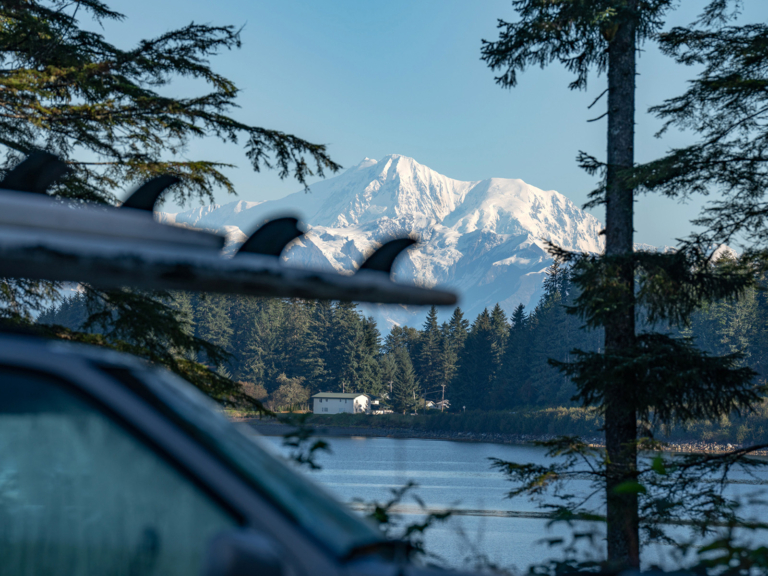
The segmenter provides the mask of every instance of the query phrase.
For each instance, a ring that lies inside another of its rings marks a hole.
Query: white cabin
[[[448,399],[434,402],[432,401],[427,401],[425,405],[426,409],[446,410],[450,409],[450,403]]]
[[[318,414],[359,413],[370,413],[371,409],[369,396],[365,394],[355,393],[338,393],[322,392],[312,396],[313,406],[313,413]]]

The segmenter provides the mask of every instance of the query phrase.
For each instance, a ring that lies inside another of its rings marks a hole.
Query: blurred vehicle
[[[349,510],[234,427],[207,396],[173,374],[132,357],[104,349],[25,336],[0,334],[0,562],[4,574],[192,575],[281,574],[426,574],[432,571],[408,564],[406,544],[385,540],[377,528]]]
[[[219,406],[187,382],[141,360],[105,349],[10,333],[0,334],[0,564],[3,574],[128,575],[189,575],[430,574],[437,570],[412,564],[406,543],[386,540],[375,526],[358,516],[239,431],[222,416]],[[412,304],[452,304],[457,298],[448,292],[398,285],[390,280],[392,262],[413,241],[399,238],[381,246],[352,277],[287,267],[278,258],[287,244],[301,233],[294,218],[282,218],[262,226],[231,259],[220,256],[223,239],[216,235],[157,224],[152,217],[153,203],[172,179],[155,180],[140,188],[121,208],[76,206],[47,196],[44,189],[62,171],[57,159],[38,152],[5,177],[0,189],[0,276],[83,282],[148,289],[202,290],[268,296],[345,299]]]

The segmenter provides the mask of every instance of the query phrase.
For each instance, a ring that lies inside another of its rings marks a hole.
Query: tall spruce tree
[[[517,73],[532,65],[545,66],[557,60],[577,75],[570,88],[586,88],[588,71],[593,68],[608,75],[608,123],[605,201],[606,207],[606,255],[616,260],[612,272],[615,288],[612,314],[606,319],[605,348],[611,353],[634,348],[635,343],[634,272],[631,262],[633,247],[633,192],[621,172],[632,168],[634,163],[635,68],[637,43],[655,33],[659,25],[658,19],[671,3],[659,0],[640,4],[637,0],[601,0],[594,2],[572,2],[568,0],[513,0],[512,4],[521,18],[516,23],[499,22],[500,36],[496,42],[484,42],[483,57],[492,69],[505,69],[496,81],[507,88],[517,84]],[[626,393],[637,385],[630,380],[606,387],[604,397],[606,444],[611,471],[606,480],[608,558],[611,562],[639,567],[639,522],[636,494],[616,491],[617,487],[634,478],[636,467],[636,411]]]
[[[454,392],[454,408],[465,407],[469,409],[485,409],[491,404],[492,392],[496,385],[496,377],[499,366],[494,346],[498,338],[497,328],[493,324],[491,315],[486,308],[478,316],[472,325],[459,358],[459,368],[451,386]]]
[[[263,386],[269,394],[277,388],[276,377],[284,372],[281,358],[283,319],[282,301],[277,300],[261,299],[251,301],[252,306],[246,306],[249,315],[246,329],[241,330],[237,333],[241,343],[240,362],[242,366],[242,377],[251,382]]]
[[[712,358],[700,353],[687,341],[656,333],[636,335],[636,304],[641,303],[651,325],[659,321],[684,324],[704,298],[736,293],[747,283],[743,275],[716,275],[710,267],[693,265],[686,250],[671,255],[633,253],[633,206],[636,183],[634,172],[634,130],[636,59],[640,43],[657,39],[665,14],[675,2],[664,0],[597,0],[589,3],[566,0],[512,0],[520,19],[513,23],[499,22],[500,34],[498,41],[483,43],[483,58],[491,68],[504,70],[496,81],[507,88],[517,85],[517,73],[532,65],[544,66],[557,61],[577,75],[570,88],[585,88],[590,69],[607,75],[607,157],[604,163],[581,152],[579,161],[589,172],[604,172],[603,184],[593,194],[592,205],[606,205],[605,255],[576,256],[552,248],[559,257],[572,261],[574,282],[580,290],[574,309],[590,327],[604,327],[604,353],[579,352],[574,362],[557,364],[576,382],[579,402],[599,405],[604,413],[606,449],[604,472],[608,563],[615,567],[639,567],[640,549],[637,477],[637,421],[653,415],[659,421],[685,420],[748,406],[758,398],[750,383],[751,372],[737,369],[735,357]],[[512,467],[506,469],[514,477],[519,477]]]
[[[416,354],[420,337],[419,331],[414,328],[406,326],[403,327],[394,325],[385,339],[383,349],[385,353],[394,353],[397,349],[402,348],[406,349],[411,354]]]
[[[458,366],[458,349],[451,340],[451,326],[448,322],[444,322],[441,326],[441,345],[439,353],[439,375],[438,384],[440,387],[440,399],[450,401],[451,390],[450,385],[455,376]],[[448,407],[443,405],[440,411],[444,410]]]
[[[529,384],[534,402],[539,405],[547,401],[554,401],[553,393],[556,386],[553,381],[558,379],[557,371],[549,364],[549,358],[557,357],[556,353],[562,336],[562,324],[560,320],[562,305],[558,292],[553,293],[546,291],[534,310],[529,321],[533,329],[530,334],[530,340],[528,346],[528,364]]]
[[[334,303],[330,330],[328,355],[325,361],[330,389],[338,391],[375,393],[379,385],[377,372],[378,368],[375,358],[378,348],[376,341],[378,336],[374,324],[360,315],[355,304],[347,302]]]
[[[525,306],[521,302],[515,309],[512,314],[510,318],[510,330],[512,331],[521,332],[526,329],[528,321],[527,315],[525,311]]]
[[[194,335],[195,329],[195,314],[193,297],[190,293],[184,292],[173,292],[171,295],[173,308],[177,311],[177,318],[181,323],[186,334],[190,335]]]
[[[448,330],[449,338],[457,352],[462,348],[468,334],[469,324],[468,320],[465,319],[463,312],[460,307],[456,307],[448,324]]]
[[[681,248],[701,265],[727,269],[735,264],[759,269],[755,281],[761,291],[748,291],[742,299],[722,299],[708,302],[707,314],[697,315],[688,334],[695,334],[704,347],[714,353],[742,351],[749,357],[749,364],[765,377],[765,359],[755,346],[747,343],[760,338],[746,333],[764,331],[764,316],[755,311],[765,310],[766,266],[768,259],[768,204],[765,197],[768,184],[768,96],[765,89],[768,84],[768,23],[738,24],[740,2],[733,0],[710,1],[699,18],[689,26],[675,28],[660,37],[660,49],[681,64],[701,68],[685,93],[651,109],[665,124],[659,136],[674,128],[694,132],[699,140],[690,146],[672,149],[662,158],[637,167],[633,179],[640,190],[683,200],[696,195],[714,196],[694,222],[700,231],[685,239]],[[743,252],[736,262],[712,248],[723,243],[742,248]],[[716,329],[706,328],[701,322],[718,324]],[[718,342],[708,341],[702,337],[715,335]],[[748,312],[749,303],[755,309]]]
[[[425,321],[418,342],[415,366],[418,377],[425,390],[431,391],[442,384],[442,377],[444,370],[441,364],[441,351],[443,347],[441,331],[437,321],[437,308],[432,305]]]
[[[394,353],[387,353],[381,355],[379,359],[379,375],[383,394],[386,394],[388,401],[385,403],[391,407],[394,397],[394,385],[398,378],[398,365]]]
[[[404,347],[400,347],[393,354],[397,367],[396,378],[393,383],[391,403],[394,411],[399,413],[408,414],[416,410],[420,403],[420,386],[410,356]]]
[[[363,319],[363,358],[361,364],[360,383],[360,391],[366,393],[379,396],[383,390],[380,371],[379,358],[381,351],[381,337],[374,318],[370,316]]]
[[[493,329],[494,336],[491,348],[491,353],[495,366],[501,364],[507,340],[509,327],[506,315],[498,302],[491,311],[491,325]]]
[[[196,332],[198,337],[228,351],[231,349],[233,330],[230,315],[230,300],[227,296],[215,294],[202,294],[198,298],[196,325]]]
[[[245,157],[253,169],[276,168],[281,177],[292,175],[303,183],[310,174],[339,168],[328,156],[324,147],[276,130],[250,125],[230,115],[239,92],[235,84],[210,66],[210,58],[219,52],[239,48],[241,41],[236,27],[190,24],[141,41],[131,49],[119,49],[102,35],[88,29],[92,23],[121,22],[125,17],[98,0],[84,0],[73,3],[57,0],[31,0],[0,5],[0,102],[5,112],[0,119],[0,172],[6,171],[32,150],[41,148],[64,159],[70,172],[51,189],[53,196],[115,205],[127,187],[159,174],[174,174],[181,179],[172,192],[177,202],[213,198],[214,189],[235,192],[224,170],[230,166],[203,158],[184,159],[180,154],[193,139],[209,137],[243,146]],[[47,328],[51,336],[80,340],[126,350],[170,367],[222,401],[237,393],[234,384],[186,358],[190,355],[225,361],[224,350],[193,336],[178,319],[170,295],[84,287],[91,315],[84,332]],[[34,314],[59,294],[57,284],[4,278],[0,282],[0,316],[9,322],[29,324]],[[189,97],[173,96],[175,83],[181,77],[198,83],[197,94]]]
[[[305,337],[305,355],[299,360],[303,368],[302,372],[305,376],[308,384],[311,388],[312,393],[331,390],[330,383],[331,376],[328,365],[331,351],[329,345],[330,338],[333,322],[333,307],[330,301],[318,301],[311,306],[308,331]]]
[[[469,329],[469,322],[465,319],[461,307],[456,307],[449,321],[443,327],[443,348],[441,354],[441,387],[445,385],[446,397],[455,409],[458,405],[458,397],[454,394],[461,394],[454,386],[460,366],[460,358],[463,352]]]
[[[500,406],[508,408],[520,405],[532,404],[534,400],[534,392],[530,380],[531,331],[529,318],[525,312],[525,307],[521,302],[512,313],[505,352],[503,358],[501,372],[498,380],[497,401]]]
[[[766,199],[768,175],[768,24],[762,22],[738,24],[741,4],[738,0],[711,0],[699,18],[688,26],[679,26],[660,36],[660,50],[681,64],[698,67],[698,72],[684,93],[650,109],[665,123],[659,137],[675,127],[698,136],[695,144],[670,150],[664,157],[637,167],[632,180],[640,190],[683,200],[696,195],[714,196],[694,222],[699,230],[683,241],[680,251],[699,268],[723,271],[723,276],[740,271],[754,279],[760,290],[741,290],[738,281],[732,281],[730,291],[706,302],[705,314],[695,314],[687,332],[714,354],[740,353],[743,360],[765,378],[765,349],[761,344],[765,323],[764,309],[765,269],[768,262],[768,206]],[[736,261],[712,248],[720,244],[740,245],[744,252]],[[728,456],[729,466],[749,455],[752,449],[745,447]],[[752,406],[758,402],[736,398],[733,404]],[[728,416],[733,408],[722,406],[719,416]],[[720,477],[728,476],[726,467]]]
[[[550,360],[565,362],[570,361],[570,351],[577,341],[582,345],[581,349],[589,350],[587,334],[582,333],[577,340],[576,333],[579,323],[574,321],[567,312],[567,307],[572,305],[570,281],[570,269],[557,259],[547,270],[544,282],[544,292],[541,299],[533,313],[533,321],[536,327],[529,344],[529,371],[531,382],[536,384],[539,404],[544,397],[559,405],[567,405],[576,392],[567,375],[561,373],[550,365]]]

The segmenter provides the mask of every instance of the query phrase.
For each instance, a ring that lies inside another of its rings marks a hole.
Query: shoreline
[[[405,428],[385,428],[323,425],[313,427],[317,436],[326,437],[347,437],[416,439],[520,445],[529,445],[536,442],[554,439],[556,435],[495,434],[441,431],[429,431]],[[694,454],[718,454],[740,448],[740,445],[693,440],[689,441],[669,441],[665,448],[666,452]],[[296,428],[296,426],[271,420],[256,418],[229,418],[232,422],[248,426],[265,436],[282,436]],[[604,447],[604,441],[600,436],[583,438],[591,447]],[[752,455],[761,456],[768,455],[768,450],[755,451]]]

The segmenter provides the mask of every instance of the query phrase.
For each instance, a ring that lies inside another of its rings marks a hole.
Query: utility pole
[[[441,409],[441,413],[444,409],[445,405],[445,390],[446,384],[443,384],[441,385],[442,389],[442,394]]]

